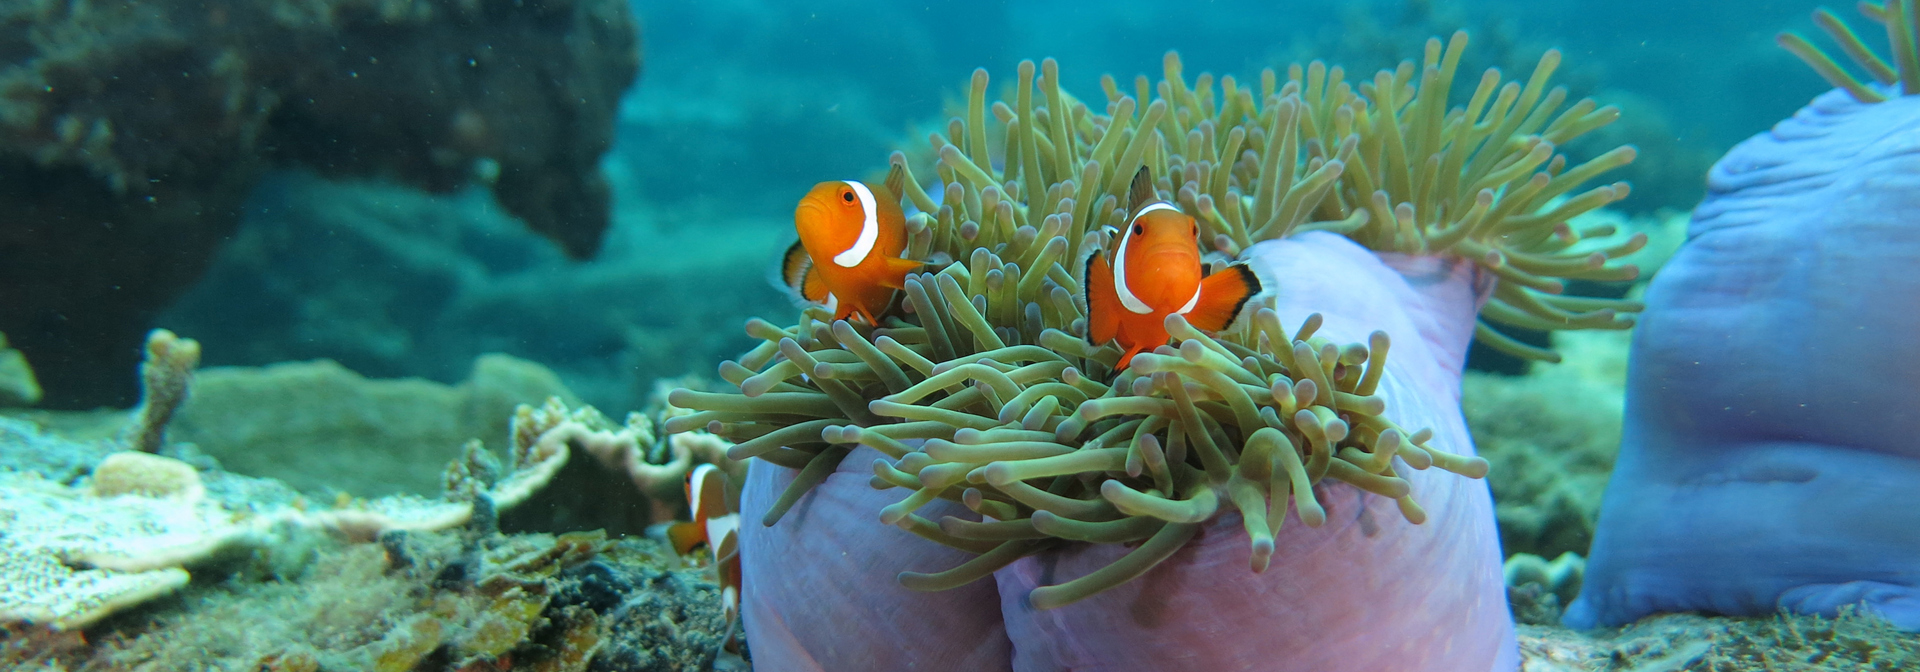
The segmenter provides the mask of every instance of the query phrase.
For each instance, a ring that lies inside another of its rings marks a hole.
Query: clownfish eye
[[[843,202],[852,203],[855,201],[855,194],[850,190],[843,190],[842,197]]]
[[[1140,224],[1136,223],[1133,227],[1133,235],[1143,235],[1144,231],[1144,227]]]

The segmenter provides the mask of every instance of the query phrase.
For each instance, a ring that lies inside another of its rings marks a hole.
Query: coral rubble
[[[0,284],[10,288],[0,306],[0,323],[51,386],[48,402],[63,409],[130,401],[131,389],[121,378],[151,317],[202,273],[215,250],[239,221],[242,202],[265,169],[300,165],[334,175],[378,175],[439,192],[477,181],[490,185],[503,207],[577,257],[593,254],[608,220],[608,193],[596,163],[610,144],[615,107],[638,70],[637,33],[627,3],[619,0],[438,0],[410,3],[358,0],[223,2],[19,3],[0,5],[0,128],[0,222]]]

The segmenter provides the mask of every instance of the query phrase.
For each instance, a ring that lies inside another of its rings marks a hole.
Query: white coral
[[[122,607],[162,595],[185,584],[189,575],[177,566],[208,555],[249,535],[250,527],[237,523],[230,512],[211,502],[174,497],[155,498],[132,495],[97,497],[84,490],[54,483],[32,473],[0,473],[0,529],[4,529],[4,543],[0,543],[0,621],[23,620],[49,624],[61,629],[85,626]]]

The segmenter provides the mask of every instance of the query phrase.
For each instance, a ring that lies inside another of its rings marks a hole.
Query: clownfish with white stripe
[[[674,524],[666,529],[666,536],[676,552],[684,557],[703,544],[709,549],[717,574],[725,616],[731,621],[739,612],[742,572],[740,563],[738,533],[740,515],[728,505],[727,475],[713,464],[699,464],[689,475],[685,489],[693,520]]]
[[[837,320],[857,316],[873,326],[893,302],[895,291],[904,288],[905,276],[923,263],[901,258],[907,242],[904,217],[899,200],[905,177],[903,167],[895,163],[880,186],[849,180],[818,183],[799,203],[794,214],[799,239],[785,254],[781,269],[782,280],[804,300],[827,306]]]
[[[1170,343],[1165,321],[1170,314],[1180,314],[1195,327],[1206,332],[1228,329],[1246,302],[1261,291],[1261,283],[1249,267],[1239,263],[1205,276],[1198,242],[1197,220],[1179,211],[1173,204],[1158,199],[1148,169],[1143,166],[1133,179],[1129,192],[1132,214],[1125,229],[1117,232],[1110,255],[1096,251],[1087,261],[1085,295],[1088,311],[1088,339],[1096,346],[1116,341],[1123,351],[1115,371],[1126,369],[1135,355]]]

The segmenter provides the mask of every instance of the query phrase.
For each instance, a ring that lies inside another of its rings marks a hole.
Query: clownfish
[[[904,216],[898,201],[905,180],[903,167],[895,163],[881,186],[852,181],[819,182],[797,205],[794,219],[800,239],[785,252],[780,278],[804,300],[827,306],[837,320],[856,315],[874,326],[892,303],[895,291],[904,288],[905,276],[923,263],[900,258],[907,242]]]
[[[713,464],[701,464],[690,473],[686,486],[686,495],[692,511],[693,521],[676,523],[667,528],[666,536],[676,552],[684,557],[703,544],[709,549],[716,567],[725,616],[730,620],[738,614],[740,602],[741,570],[738,535],[740,516],[727,504],[727,475]]]
[[[1261,283],[1249,267],[1238,263],[1204,278],[1196,220],[1157,198],[1148,169],[1143,166],[1133,179],[1129,192],[1132,214],[1125,229],[1119,232],[1110,255],[1096,250],[1087,260],[1085,291],[1088,337],[1095,346],[1117,341],[1124,351],[1115,370],[1125,370],[1137,353],[1168,344],[1170,338],[1164,323],[1170,314],[1180,314],[1195,327],[1206,332],[1227,329],[1248,299],[1261,291]]]

